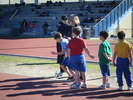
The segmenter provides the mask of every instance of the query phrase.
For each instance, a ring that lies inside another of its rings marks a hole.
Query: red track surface
[[[33,56],[43,57],[56,58],[56,56],[51,54],[51,51],[55,51],[56,50],[55,45],[56,44],[54,40],[52,39],[0,39],[0,54],[16,54],[20,55]],[[94,59],[90,59],[89,57],[85,57],[89,60],[92,61],[98,61],[97,54],[98,46],[98,42],[87,40],[86,39],[86,43],[88,47],[92,54],[96,56],[96,58]]]
[[[118,91],[114,89],[102,90],[97,88],[93,86],[88,87],[90,88],[85,89],[81,89],[75,90],[69,89],[70,82],[69,84],[68,82],[59,80],[60,81],[54,80],[45,79],[41,77],[29,77],[14,75],[10,74],[6,74],[0,73],[0,100],[104,100],[133,100],[133,91]]]
[[[100,90],[94,86],[90,86],[90,88],[83,90],[85,89],[79,90],[73,90],[69,89],[69,85],[70,83],[63,81],[59,81],[55,80],[45,79],[41,77],[35,77],[37,78],[21,76],[8,74],[0,73],[0,100],[76,100],[74,99],[81,100],[104,100],[102,99],[111,100],[120,100],[118,99],[125,100],[133,100],[133,92],[124,91],[124,92],[117,91],[113,89],[107,90]],[[31,56],[37,56],[54,58],[57,56],[52,55],[51,52],[56,50],[55,45],[55,41],[52,39],[0,39],[0,54],[13,54]],[[91,40],[86,40],[86,43],[91,52],[96,56],[97,54],[98,46],[98,42],[90,41]],[[98,61],[97,56],[94,60],[90,59],[88,60],[94,61]]]

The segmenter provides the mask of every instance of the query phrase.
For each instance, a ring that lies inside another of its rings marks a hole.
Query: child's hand
[[[56,52],[52,51],[51,53],[55,55],[58,54]]]
[[[112,58],[108,58],[109,61],[112,62]]]
[[[116,66],[116,64],[117,63],[113,62],[113,65]]]

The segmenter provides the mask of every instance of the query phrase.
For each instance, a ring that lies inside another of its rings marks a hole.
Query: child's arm
[[[51,53],[55,55],[63,55],[64,54],[64,50],[60,51],[62,52],[56,52],[52,51]]]
[[[68,47],[67,52],[67,57],[71,58],[70,57],[70,49]]]
[[[111,62],[112,61],[111,57],[110,57],[105,53],[103,53],[103,55],[107,60]]]
[[[92,55],[91,55],[89,50],[88,49],[88,48],[84,48],[84,49],[88,56],[92,58],[92,59],[96,58]]]
[[[130,63],[132,66],[132,49],[130,49],[129,52],[129,57]]]
[[[113,59],[113,65],[116,66],[115,59],[116,61],[116,52],[114,50]]]

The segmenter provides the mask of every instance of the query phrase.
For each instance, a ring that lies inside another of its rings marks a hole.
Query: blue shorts
[[[110,68],[109,70],[110,65],[100,64],[100,67],[102,76],[110,76]]]
[[[85,57],[82,55],[73,55],[75,56],[70,56],[70,64],[69,62],[70,66],[69,64],[70,69],[75,70],[82,72],[86,72],[86,64]]]
[[[62,62],[61,65],[63,65],[69,67],[70,63],[70,58],[66,57]]]

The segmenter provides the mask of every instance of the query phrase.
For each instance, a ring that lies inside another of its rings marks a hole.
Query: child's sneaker
[[[67,81],[74,81],[74,78],[73,77],[69,77],[68,76]]]
[[[106,88],[110,88],[110,83],[106,83]]]
[[[133,90],[133,89],[132,85],[131,87],[128,87],[129,92],[130,91]]]
[[[77,82],[73,83],[71,86],[71,89],[79,89],[80,87],[80,83],[75,83]]]
[[[56,79],[61,79],[61,78],[63,74],[64,73],[59,72],[57,73],[56,71],[55,76]]]
[[[87,84],[83,83],[81,86],[81,88],[87,88]]]
[[[123,87],[121,86],[117,89],[120,91],[124,90],[123,89]]]
[[[101,89],[106,89],[106,85],[104,84],[99,87]]]

